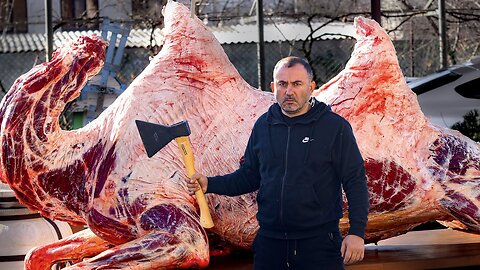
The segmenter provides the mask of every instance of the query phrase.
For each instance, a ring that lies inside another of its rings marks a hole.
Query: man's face
[[[301,64],[297,64],[291,67],[284,66],[280,67],[274,75],[274,82],[271,83],[271,88],[275,95],[277,101],[281,108],[283,113],[288,116],[291,117],[297,116],[306,113],[309,109],[309,99],[315,86],[315,82],[311,81],[305,68]]]

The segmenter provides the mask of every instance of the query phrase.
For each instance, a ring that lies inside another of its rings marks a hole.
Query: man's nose
[[[285,95],[292,95],[293,93],[293,86],[292,88],[291,84],[287,84],[285,93],[287,94]]]

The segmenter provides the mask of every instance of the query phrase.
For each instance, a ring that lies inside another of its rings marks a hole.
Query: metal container
[[[29,250],[37,246],[45,245],[56,241],[72,234],[72,231],[68,223],[57,221],[53,221],[47,218],[43,217],[37,212],[28,209],[18,202],[12,190],[6,184],[0,183],[0,269],[17,270],[25,269],[23,261]]]

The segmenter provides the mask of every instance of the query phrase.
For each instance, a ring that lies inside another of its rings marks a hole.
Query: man
[[[364,164],[349,123],[342,117],[332,112],[328,106],[311,97],[315,84],[311,67],[305,60],[297,57],[287,57],[277,62],[273,74],[274,80],[271,84],[277,103],[273,104],[266,113],[259,117],[253,128],[244,156],[244,160],[239,169],[230,174],[208,178],[197,172],[187,184],[190,194],[201,188],[206,192],[235,196],[258,190],[257,197],[259,230],[253,244],[254,258],[254,269],[344,269],[344,264],[353,263],[363,259],[364,251],[364,237],[369,205]],[[339,220],[342,216],[342,186],[348,198],[350,227],[347,237],[342,240],[339,230]]]

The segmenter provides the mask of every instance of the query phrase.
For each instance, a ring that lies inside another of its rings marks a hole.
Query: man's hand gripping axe
[[[174,138],[177,143],[183,158],[187,173],[189,178],[195,174],[194,161],[194,157],[188,137],[191,133],[187,120],[168,126],[136,120],[136,124],[145,149],[149,158],[153,156]],[[195,192],[195,194],[200,210],[200,224],[205,228],[210,228],[214,226],[204,194],[201,188]]]

